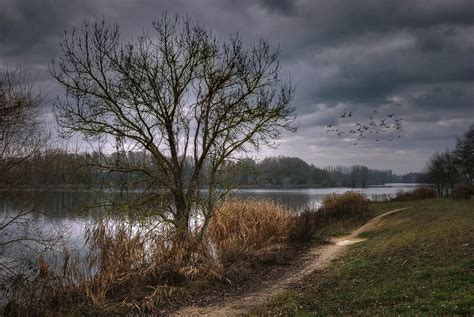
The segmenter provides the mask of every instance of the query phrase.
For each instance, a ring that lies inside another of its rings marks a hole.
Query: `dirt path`
[[[203,307],[192,306],[181,309],[175,312],[172,316],[195,316],[199,315],[220,316],[228,316],[243,315],[247,314],[249,308],[260,305],[280,292],[286,289],[292,284],[302,279],[306,276],[315,271],[327,268],[334,259],[336,259],[347,246],[365,240],[357,237],[363,232],[378,226],[383,218],[393,213],[403,210],[408,208],[402,208],[387,212],[371,219],[365,224],[350,234],[351,235],[330,239],[331,243],[326,245],[320,245],[313,248],[304,256],[305,265],[297,271],[290,271],[278,280],[269,281],[259,290],[239,297],[235,297],[213,306]]]

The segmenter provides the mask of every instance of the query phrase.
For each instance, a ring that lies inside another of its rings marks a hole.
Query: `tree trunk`
[[[176,236],[177,242],[181,243],[186,242],[189,238],[189,229],[190,207],[187,202],[183,193],[182,192],[175,195],[176,217],[175,221],[176,231]]]

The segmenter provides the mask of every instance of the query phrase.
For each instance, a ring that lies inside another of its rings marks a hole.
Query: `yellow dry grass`
[[[259,252],[282,243],[287,240],[293,226],[294,220],[292,211],[273,201],[269,200],[262,200],[250,199],[242,200],[232,199],[224,202],[218,206],[214,216],[210,223],[208,231],[208,236],[216,248],[217,254],[219,258],[222,262],[232,262],[240,257],[244,258],[255,255]]]

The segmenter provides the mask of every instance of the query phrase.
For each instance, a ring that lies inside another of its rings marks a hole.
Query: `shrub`
[[[474,196],[474,187],[464,184],[460,184],[456,185],[452,193],[452,197],[456,199],[467,199],[467,200],[471,199],[472,196]]]
[[[303,211],[299,213],[294,215],[294,223],[292,229],[290,233],[290,240],[296,242],[310,242],[318,230],[322,227],[322,219],[319,219],[318,209],[316,208],[307,207]]]
[[[294,225],[290,237],[291,241],[303,242],[307,242],[312,240],[317,235],[324,239],[327,233],[325,229],[331,226],[346,220],[358,219],[367,215],[369,202],[367,198],[362,194],[354,192],[346,192],[342,194],[329,194],[324,196],[321,207],[317,209],[309,207],[305,209],[294,217]]]
[[[278,245],[288,239],[293,223],[292,211],[273,201],[269,200],[262,200],[248,199],[244,200],[230,199],[220,204],[217,208],[214,216],[210,222],[207,235],[215,246],[218,258],[225,264],[257,255]]]
[[[392,201],[404,201],[417,200],[428,199],[437,198],[437,191],[434,189],[430,187],[418,187],[411,190],[403,192],[401,191],[396,194],[394,198],[392,198]]]
[[[369,201],[363,194],[349,191],[342,194],[329,194],[324,196],[322,201],[322,205],[319,211],[321,213],[320,218],[326,220],[326,222],[335,219],[340,219],[357,218],[362,216],[368,212]]]

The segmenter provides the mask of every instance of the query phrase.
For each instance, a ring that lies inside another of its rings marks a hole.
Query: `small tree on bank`
[[[439,196],[448,195],[454,193],[456,185],[463,185],[468,186],[465,188],[472,188],[473,184],[474,170],[474,125],[470,125],[472,126],[466,131],[462,137],[457,139],[456,148],[452,151],[448,149],[441,153],[436,153],[427,164],[425,171],[426,180],[427,182],[436,186]]]
[[[427,182],[432,184],[436,186],[439,198],[444,195],[448,196],[454,189],[454,186],[458,183],[459,179],[459,173],[457,167],[455,163],[455,157],[453,153],[447,149],[443,152],[435,154],[428,163],[426,167],[425,172]]]
[[[190,231],[190,217],[193,206],[199,205],[204,217],[203,232],[212,216],[223,168],[240,153],[274,143],[283,130],[293,130],[294,111],[290,104],[294,88],[289,83],[280,79],[279,52],[271,48],[268,42],[261,40],[246,50],[237,36],[226,42],[219,42],[211,33],[187,19],[164,17],[154,22],[152,32],[143,34],[130,42],[121,42],[118,25],[108,25],[103,22],[85,23],[82,28],[66,32],[61,42],[62,56],[52,66],[52,76],[67,92],[66,98],[59,99],[56,109],[57,120],[64,133],[80,133],[89,138],[111,137],[119,142],[150,153],[158,170],[138,168],[162,188],[166,188],[173,197],[172,208],[161,213],[162,218],[175,226],[178,239],[187,239]],[[204,198],[197,193],[206,177],[206,193]]]
[[[455,150],[454,151],[455,156],[457,165],[460,173],[468,185],[473,186],[474,184],[474,125],[471,125],[468,131],[466,131],[462,138],[458,138]]]

